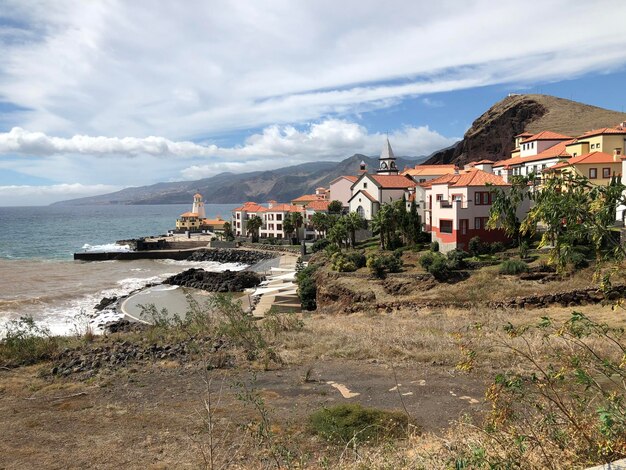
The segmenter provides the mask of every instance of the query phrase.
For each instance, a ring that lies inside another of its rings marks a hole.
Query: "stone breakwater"
[[[215,248],[213,249],[201,249],[197,250],[186,259],[189,261],[210,261],[224,263],[238,263],[252,265],[262,261],[272,259],[277,257],[276,253],[254,250],[227,249]]]
[[[219,273],[213,272],[209,272],[196,268],[192,268],[168,278],[163,282],[164,284],[175,285],[205,290],[212,292],[240,292],[247,288],[256,287],[264,278],[256,273],[249,271],[239,271],[235,272],[227,270]]]

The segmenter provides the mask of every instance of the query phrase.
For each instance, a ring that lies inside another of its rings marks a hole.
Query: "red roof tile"
[[[454,172],[459,169],[453,164],[447,164],[443,165],[417,165],[413,168],[405,169],[402,173],[402,175],[419,176],[432,176],[455,173]]]
[[[233,209],[233,212],[237,211],[256,212],[264,212],[268,210],[266,207],[262,206],[255,202],[244,202],[243,206]]]
[[[180,217],[198,217],[199,214],[194,212],[186,212],[182,214],[181,213]]]
[[[290,204],[282,203],[284,204],[278,204],[273,206],[273,207],[266,210],[268,212],[301,212],[303,211],[303,207]]]
[[[575,157],[569,159],[568,161],[560,163],[549,168],[549,170],[564,168],[570,166],[578,164],[609,164],[614,163],[621,164],[621,160],[615,162],[614,155],[602,152],[590,152],[592,153],[585,154]]]
[[[526,162],[532,162],[547,159],[552,159],[556,157],[568,157],[571,155],[566,150],[566,146],[576,141],[572,138],[571,140],[560,142],[553,146],[536,155],[527,157],[514,157],[506,160],[502,160],[495,163],[494,168],[523,164]]]
[[[414,187],[416,183],[409,177],[401,175],[369,175],[372,179],[378,183],[382,188],[388,189]]]
[[[578,138],[584,138],[604,134],[626,134],[626,127],[618,126],[613,127],[608,127],[591,130],[584,133]]]
[[[428,182],[430,186],[438,184],[445,184],[454,187],[485,186],[488,184],[496,186],[511,186],[507,183],[500,176],[477,169],[473,169],[454,175],[446,175]]]
[[[543,131],[533,135],[521,141],[521,143],[525,143],[533,141],[542,140],[571,140],[572,137],[559,134],[555,132],[549,131]]]

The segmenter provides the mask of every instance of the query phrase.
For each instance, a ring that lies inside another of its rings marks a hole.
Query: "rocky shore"
[[[264,251],[232,249],[212,248],[214,249],[200,249],[195,251],[192,255],[187,258],[188,261],[210,261],[224,263],[239,263],[251,265],[255,264],[259,262],[271,259],[276,258],[278,254]]]
[[[256,273],[249,271],[231,271],[227,270],[223,272],[209,272],[202,269],[192,268],[164,280],[163,284],[175,285],[205,290],[212,292],[240,292],[247,288],[256,287],[264,278]]]

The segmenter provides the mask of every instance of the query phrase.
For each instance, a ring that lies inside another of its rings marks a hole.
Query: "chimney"
[[[613,158],[614,162],[622,161],[621,160],[621,148],[615,148],[613,154]]]
[[[626,128],[626,121],[624,121],[620,123],[619,127],[624,128]]]

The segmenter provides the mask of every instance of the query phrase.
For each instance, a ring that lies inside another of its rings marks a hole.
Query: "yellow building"
[[[592,185],[607,185],[613,177],[621,176],[622,163],[621,162],[621,154],[616,152],[612,154],[596,151],[588,153],[571,158],[564,162],[558,163],[547,170],[550,172],[557,172],[574,174],[587,178]]]
[[[573,157],[579,156],[595,152],[600,152],[608,154],[613,154],[616,152],[623,155],[626,149],[626,122],[624,122],[615,127],[603,128],[591,130],[578,137],[566,146],[566,151]]]
[[[216,219],[207,219],[205,213],[205,207],[201,195],[198,193],[194,195],[193,207],[191,211],[181,214],[176,221],[176,232],[200,232],[209,231],[216,232],[223,231],[225,220],[218,216]]]

